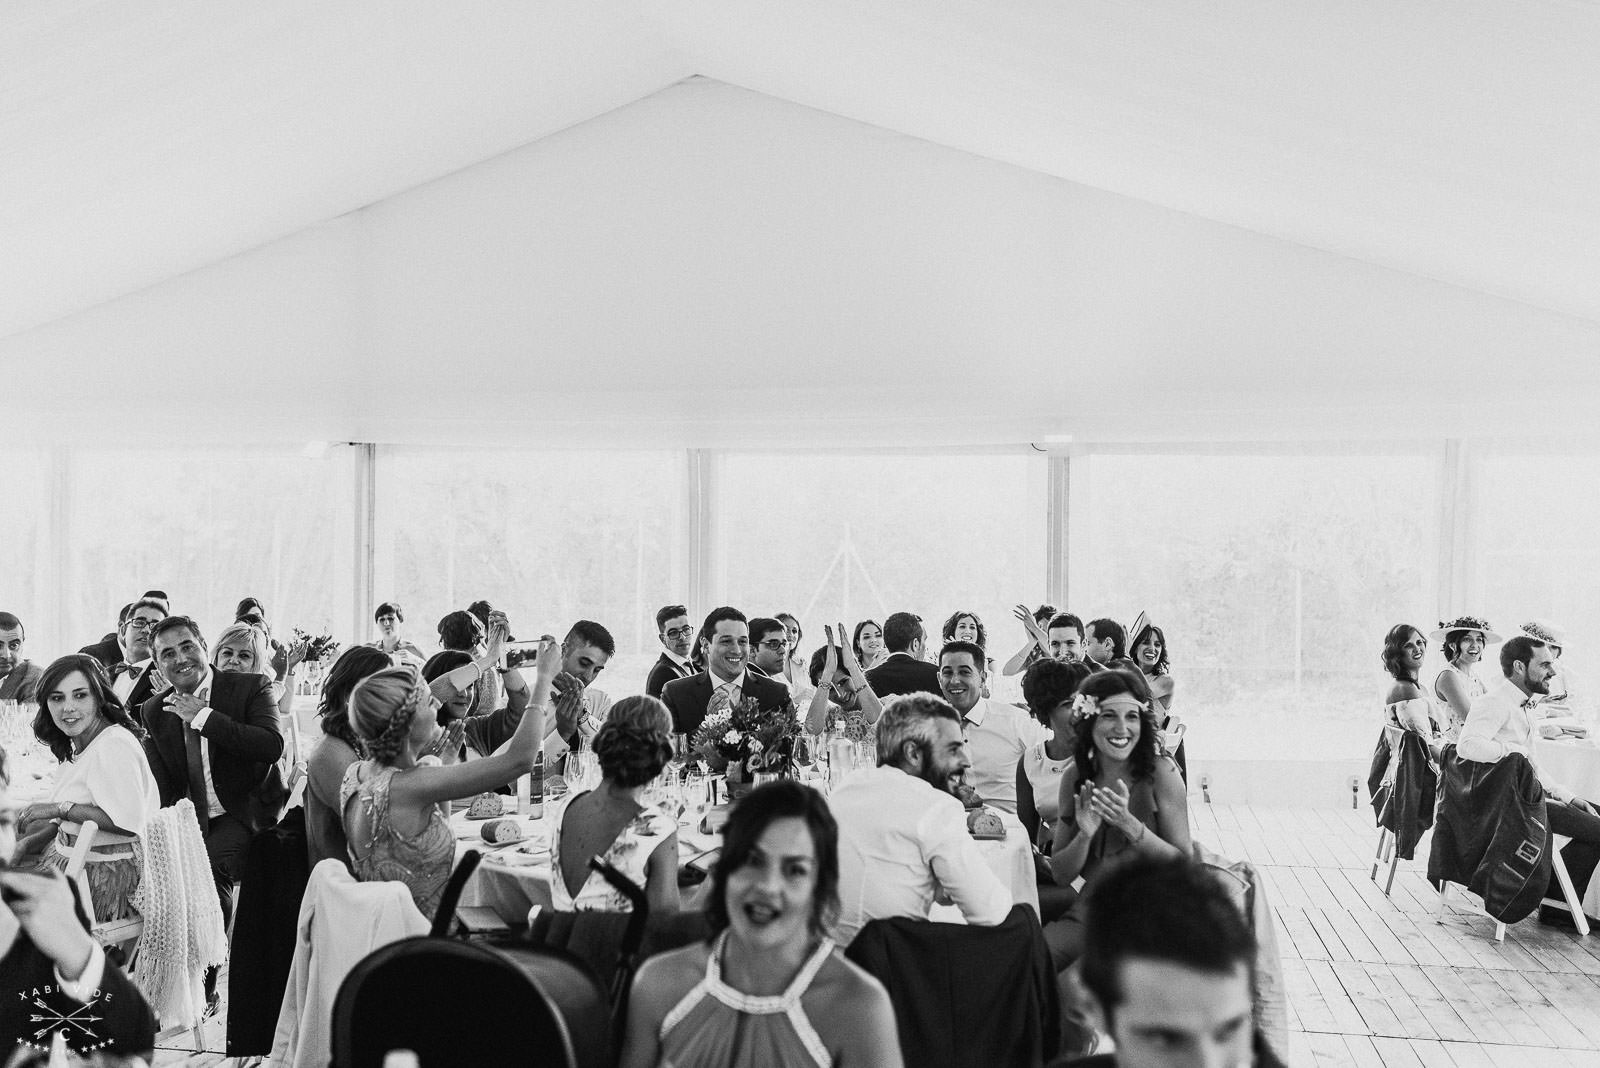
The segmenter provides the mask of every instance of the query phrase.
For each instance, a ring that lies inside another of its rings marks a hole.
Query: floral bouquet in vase
[[[730,785],[753,784],[757,775],[762,773],[790,777],[794,775],[795,749],[801,730],[791,705],[762,707],[754,700],[741,698],[726,709],[709,715],[702,723],[691,740],[692,759],[704,762],[713,772],[725,774]]]

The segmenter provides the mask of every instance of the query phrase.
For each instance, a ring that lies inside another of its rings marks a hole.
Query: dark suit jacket
[[[705,718],[706,710],[715,688],[707,671],[703,671],[688,678],[675,680],[666,685],[661,698],[671,712],[674,732],[692,736]],[[792,707],[792,698],[786,686],[779,682],[747,669],[744,677],[743,692],[746,699],[755,701],[760,709]]]
[[[84,1007],[58,990],[53,961],[37,948],[25,931],[19,931],[12,946],[0,956],[0,1048],[8,1060],[17,1042],[25,1036],[32,1038],[40,1028],[41,1012],[68,1016]],[[81,1050],[90,1045],[103,1044],[107,1052],[124,1056],[150,1057],[156,1030],[155,1017],[142,994],[114,962],[106,960],[99,994],[89,1005],[91,1036],[73,1025],[51,1028],[65,1033],[69,1048]],[[79,922],[87,929],[88,923],[74,885],[73,891]]]
[[[894,653],[880,666],[866,672],[866,679],[873,692],[880,698],[919,692],[926,692],[939,695],[938,669],[930,663],[916,660],[906,653]]]
[[[285,748],[269,679],[257,674],[214,670],[208,705],[213,710],[200,730],[207,748],[214,788],[226,812],[258,831],[275,823],[281,814],[283,783],[275,765]],[[165,707],[166,693],[149,698],[141,708],[141,717],[149,733],[144,745],[164,808],[190,795],[184,732],[190,729],[178,715]]]
[[[109,670],[112,666],[123,661],[124,656],[117,638],[113,635],[110,639],[101,641],[81,648],[78,653],[92,656],[99,660]]]
[[[651,669],[647,679],[646,692],[648,696],[660,698],[667,684],[678,679],[692,676],[685,676],[676,663],[663,652]]]

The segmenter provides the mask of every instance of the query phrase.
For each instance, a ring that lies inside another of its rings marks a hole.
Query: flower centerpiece
[[[293,631],[293,636],[296,643],[304,643],[306,647],[306,660],[313,663],[324,662],[336,656],[339,651],[339,643],[328,633],[314,636],[296,626]]]
[[[800,735],[800,727],[791,705],[762,707],[754,700],[742,698],[725,709],[707,716],[691,740],[692,758],[704,762],[713,772],[725,774],[730,785],[753,786],[757,774],[771,774],[783,777],[793,777],[796,742]]]

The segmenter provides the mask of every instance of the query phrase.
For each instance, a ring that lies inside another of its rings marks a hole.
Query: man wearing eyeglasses
[[[106,665],[112,678],[113,691],[130,711],[135,710],[163,684],[152,667],[152,633],[156,625],[170,614],[166,602],[147,595],[133,604],[123,618],[114,640],[84,647],[80,652],[97,658]]]
[[[784,677],[783,668],[789,652],[788,632],[784,624],[775,618],[757,617],[751,619],[748,625],[751,647],[749,668],[778,681],[788,688],[788,680]]]
[[[656,613],[658,635],[663,651],[648,675],[646,689],[648,695],[659,699],[668,683],[681,678],[689,678],[696,672],[689,658],[695,634],[695,628],[690,622],[684,605],[667,605]]]

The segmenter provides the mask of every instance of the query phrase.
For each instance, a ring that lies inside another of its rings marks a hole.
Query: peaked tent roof
[[[0,356],[43,396],[47,356],[93,362],[110,341],[131,337],[128,354],[149,358],[264,328],[245,348],[281,345],[347,361],[429,357],[411,339],[472,346],[493,374],[544,342],[561,316],[490,305],[453,317],[466,288],[427,270],[446,256],[481,289],[501,262],[518,286],[548,285],[560,261],[538,241],[571,213],[519,203],[518,191],[573,198],[585,223],[559,226],[560,257],[606,247],[608,204],[636,222],[627,253],[662,279],[685,246],[698,273],[666,281],[656,307],[638,278],[623,287],[642,323],[631,333],[605,325],[614,269],[595,262],[574,289],[567,346],[652,394],[636,410],[663,425],[688,417],[698,398],[633,373],[686,358],[691,380],[758,400],[777,385],[757,375],[719,382],[697,343],[725,352],[768,330],[800,332],[820,308],[835,324],[800,343],[758,342],[788,366],[834,349],[834,371],[862,384],[861,413],[894,394],[889,367],[928,360],[929,374],[958,374],[976,356],[1008,393],[985,419],[1021,403],[1019,427],[1045,424],[1070,391],[1049,357],[1155,362],[1130,388],[1170,387],[1173,410],[1199,403],[1224,411],[1245,384],[1294,375],[1248,397],[1249,405],[1371,405],[1394,361],[1425,380],[1400,392],[1396,409],[1429,392],[1462,353],[1478,392],[1439,382],[1441,404],[1494,402],[1496,359],[1553,361],[1553,383],[1570,400],[1600,394],[1591,370],[1600,339],[1600,83],[1600,5],[1552,0],[1364,2],[1342,5],[789,0],[419,5],[192,2],[154,7],[82,1],[0,9]],[[851,228],[901,246],[872,267],[906,266],[917,286],[844,269],[837,290],[817,282]],[[750,220],[775,201],[794,215],[772,241],[741,241]],[[810,231],[817,247],[800,249],[804,313],[783,313],[797,273],[784,266]],[[351,395],[331,401],[335,433],[356,432]],[[314,338],[296,323],[315,299],[333,302]],[[212,318],[215,335],[174,339],[174,323]],[[609,381],[526,388],[576,398]],[[663,169],[660,187],[629,166],[635,156]],[[1211,361],[1214,377],[1184,372],[1189,357]],[[949,417],[929,386],[925,420]],[[873,232],[895,190],[909,195]],[[434,225],[459,203],[454,234]],[[738,314],[719,301],[731,279]],[[617,409],[597,401],[578,421]]]

